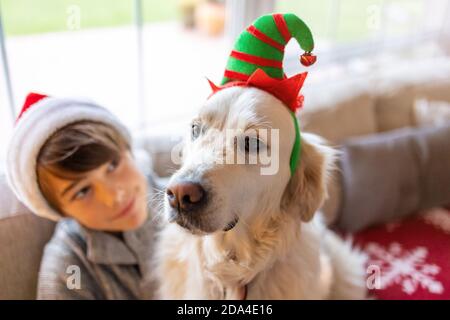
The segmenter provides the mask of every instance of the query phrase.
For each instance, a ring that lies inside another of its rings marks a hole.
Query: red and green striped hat
[[[284,56],[284,48],[291,38],[295,38],[301,47],[305,52],[301,58],[302,64],[308,66],[315,62],[315,56],[311,55],[314,45],[313,37],[309,28],[299,17],[291,13],[285,14],[272,14],[259,17],[255,22],[242,32],[236,41],[230,55],[221,84],[223,85],[231,81],[246,81],[258,68],[263,70],[269,76],[276,79],[282,79],[285,77],[282,64]]]
[[[314,41],[310,30],[304,22],[294,14],[272,14],[259,17],[256,21],[240,34],[230,55],[220,87],[209,81],[214,93],[224,88],[232,86],[245,86],[256,87],[272,94],[284,103],[290,110],[295,125],[295,140],[290,159],[290,167],[292,176],[297,168],[301,151],[300,132],[295,112],[302,104],[303,98],[300,94],[300,90],[306,77],[306,72],[287,78],[283,70],[284,48],[291,38],[295,38],[304,51],[299,60],[305,66],[311,66],[316,60],[316,56],[310,54],[314,47]]]

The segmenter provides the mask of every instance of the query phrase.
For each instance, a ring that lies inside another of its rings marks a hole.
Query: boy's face
[[[58,204],[59,209],[67,216],[74,218],[88,228],[105,231],[125,231],[134,229],[143,224],[147,217],[147,183],[145,177],[138,171],[129,151],[125,151],[120,154],[119,159],[108,162],[97,168],[70,180],[60,178],[45,170],[40,173],[40,179],[44,179],[54,193],[54,199]]]

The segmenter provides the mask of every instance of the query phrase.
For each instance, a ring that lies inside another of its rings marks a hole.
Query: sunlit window
[[[33,91],[59,96],[86,96],[111,109],[135,132],[158,133],[178,133],[210,92],[205,76],[216,82],[220,81],[233,38],[258,15],[275,11],[296,13],[312,28],[316,41],[316,50],[320,55],[309,80],[312,84],[331,81],[356,70],[367,70],[377,54],[389,54],[388,61],[393,61],[390,54],[398,54],[400,62],[413,55],[420,56],[424,51],[433,58],[441,47],[436,45],[447,20],[449,3],[444,0],[319,0],[312,1],[270,0],[123,0],[119,1],[97,0],[0,0],[1,10],[14,106],[16,114],[28,92]],[[5,147],[13,118],[8,97],[2,94],[0,113],[1,128],[0,158],[4,157]],[[292,41],[286,50],[285,69],[288,74],[300,71],[303,67],[298,63],[299,47]],[[5,72],[2,72],[2,93],[5,86]]]

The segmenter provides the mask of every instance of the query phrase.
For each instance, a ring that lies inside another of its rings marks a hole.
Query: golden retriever
[[[324,226],[316,212],[327,196],[327,180],[337,153],[316,135],[301,133],[301,154],[296,172],[291,176],[289,161],[295,137],[294,123],[288,109],[281,101],[265,91],[248,87],[230,87],[217,92],[207,100],[192,124],[192,133],[185,143],[181,168],[171,177],[164,200],[164,215],[166,223],[161,231],[156,250],[157,274],[159,281],[158,297],[164,299],[361,299],[366,296],[364,256],[352,250],[350,244],[343,241]],[[263,150],[271,154],[273,173],[262,174],[262,169],[268,166],[259,159],[251,164],[250,155],[257,155]],[[245,156],[246,164],[235,161],[238,156]],[[263,135],[263,130],[277,133]],[[228,134],[230,130],[236,134]]]

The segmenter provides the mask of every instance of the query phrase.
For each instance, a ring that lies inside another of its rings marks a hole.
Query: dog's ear
[[[294,174],[291,178],[287,186],[282,199],[282,208],[299,213],[302,221],[306,222],[311,220],[315,213],[320,207],[328,196],[327,191],[327,183],[330,173],[334,168],[334,164],[337,154],[336,150],[326,145],[325,141],[317,135],[302,133],[302,145],[301,154],[297,168]]]

